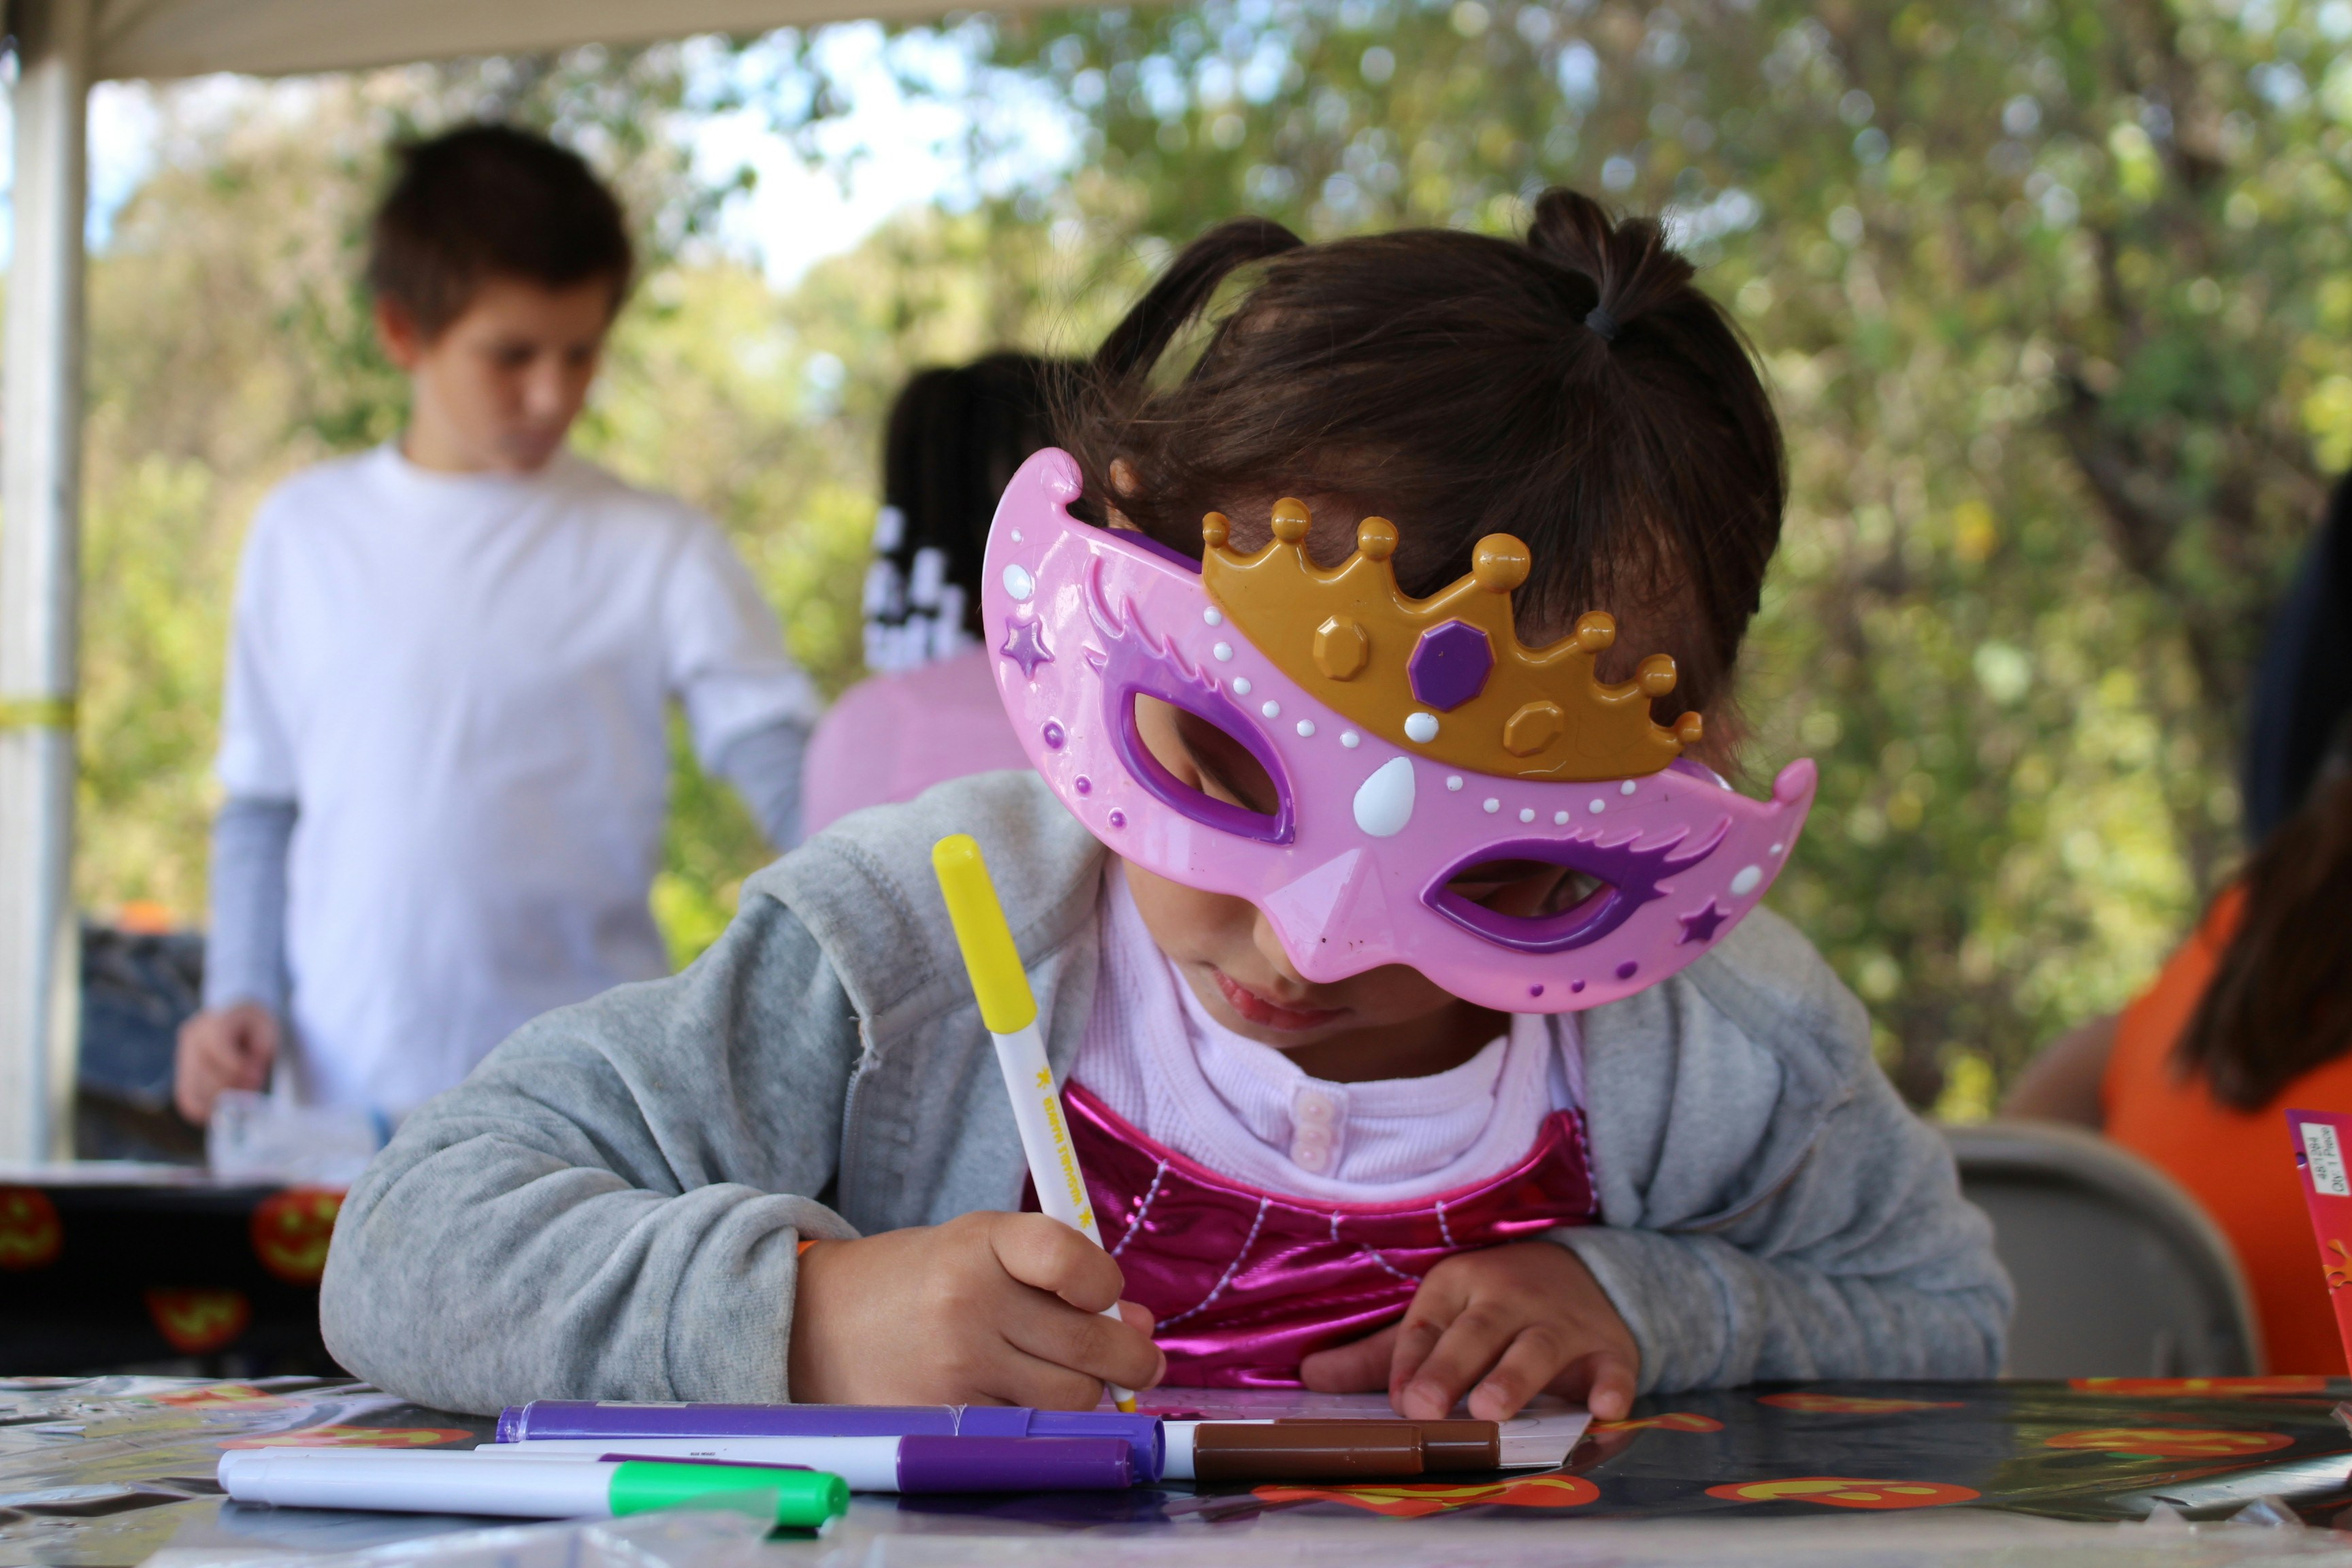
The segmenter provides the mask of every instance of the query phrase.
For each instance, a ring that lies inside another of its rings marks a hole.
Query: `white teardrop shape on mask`
[[[1353,814],[1359,827],[1370,837],[1389,837],[1400,832],[1410,823],[1414,805],[1414,781],[1412,759],[1397,756],[1368,776],[1354,796]]]

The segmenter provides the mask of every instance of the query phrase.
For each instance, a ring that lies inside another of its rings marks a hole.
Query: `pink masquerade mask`
[[[1264,911],[1301,975],[1326,984],[1387,963],[1407,963],[1454,995],[1504,1012],[1571,1012],[1621,998],[1672,975],[1708,949],[1759,901],[1786,860],[1809,810],[1817,777],[1810,760],[1783,769],[1767,803],[1743,796],[1678,752],[1699,733],[1693,714],[1670,731],[1650,721],[1650,700],[1673,689],[1672,659],[1654,655],[1623,687],[1597,685],[1592,662],[1615,635],[1607,616],[1587,615],[1571,636],[1540,651],[1524,648],[1512,628],[1509,595],[1529,570],[1526,548],[1504,534],[1482,540],[1473,574],[1425,601],[1401,595],[1388,563],[1397,533],[1380,518],[1360,525],[1358,554],[1328,572],[1305,556],[1306,509],[1286,500],[1275,508],[1276,542],[1248,558],[1224,550],[1223,520],[1212,515],[1201,566],[1135,533],[1097,529],[1068,515],[1082,481],[1069,455],[1048,448],[1026,461],[999,502],[985,559],[982,609],[1003,700],[1030,757],[1058,798],[1112,851],[1181,885],[1247,899]],[[1146,750],[1134,718],[1138,696],[1161,700],[1226,732],[1263,766],[1277,798],[1268,815],[1192,789]],[[1570,908],[1525,918],[1485,907],[1448,887],[1473,868],[1502,861],[1564,867],[1601,885]]]

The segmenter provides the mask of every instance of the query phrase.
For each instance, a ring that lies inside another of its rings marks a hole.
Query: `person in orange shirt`
[[[2093,1127],[2167,1172],[2202,1205],[2233,1244],[2253,1295],[2272,1373],[2344,1374],[2347,1365],[2316,1255],[2284,1111],[2287,1107],[2352,1113],[2352,720],[2338,726],[2326,765],[2305,803],[2263,842],[2150,987],[2118,1016],[2093,1020],[2059,1040],[2029,1067],[2002,1107],[2004,1115],[2067,1121]]]

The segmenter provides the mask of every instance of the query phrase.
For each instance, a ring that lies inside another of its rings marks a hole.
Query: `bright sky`
[[[948,103],[907,98],[899,74],[956,89],[971,78],[971,50],[957,35],[926,30],[887,40],[878,25],[855,22],[820,30],[814,47],[828,74],[843,89],[850,108],[818,134],[821,165],[814,167],[770,125],[765,104],[800,85],[780,76],[781,51],[757,47],[731,63],[715,50],[696,50],[697,96],[712,101],[732,75],[752,93],[753,106],[732,113],[694,113],[683,121],[700,169],[715,179],[748,164],[758,174],[754,191],[732,203],[722,217],[721,237],[728,245],[757,258],[775,285],[788,287],[818,260],[851,248],[896,210],[932,201],[961,205],[987,190],[1051,178],[1068,168],[1079,145],[1074,126],[1045,100],[1003,91],[988,94],[984,126]],[[89,130],[90,241],[103,246],[114,214],[152,168],[166,96],[183,111],[235,113],[259,107],[298,114],[307,84],[216,76],[153,89],[138,83],[103,83],[93,92]],[[1014,150],[991,166],[974,170],[965,146],[976,128]],[[12,139],[5,95],[0,95],[0,190],[5,190]],[[6,255],[13,226],[0,200],[0,260]]]

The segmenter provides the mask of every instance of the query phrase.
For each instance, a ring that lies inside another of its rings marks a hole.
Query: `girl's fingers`
[[[1403,1393],[1466,1304],[1466,1294],[1454,1286],[1457,1276],[1441,1267],[1418,1288],[1403,1320],[1396,1326],[1387,1384],[1392,1405],[1402,1412]]]
[[[1548,1325],[1534,1325],[1521,1331],[1469,1394],[1468,1412],[1473,1419],[1500,1421],[1517,1415],[1528,1400],[1557,1378],[1570,1361],[1556,1332]]]
[[[1299,1375],[1307,1389],[1320,1393],[1377,1392],[1387,1387],[1398,1328],[1392,1325],[1362,1339],[1308,1355],[1302,1360]]]
[[[1629,1412],[1637,1392],[1638,1367],[1613,1352],[1597,1351],[1573,1360],[1548,1384],[1547,1391],[1571,1399],[1580,1399],[1597,1420],[1622,1419]]]
[[[989,1242],[1003,1271],[1020,1282],[1053,1293],[1081,1310],[1097,1313],[1117,1302],[1124,1282],[1119,1267],[1104,1249],[1070,1226],[1040,1214],[997,1215],[988,1232]]]
[[[1406,1378],[1401,1394],[1392,1394],[1392,1405],[1407,1419],[1429,1420],[1444,1419],[1463,1395],[1496,1360],[1522,1325],[1474,1303],[1448,1324],[1419,1366]]]
[[[1123,1321],[1115,1323],[1097,1313],[1084,1312],[1055,1297],[1039,1292],[1020,1292],[999,1312],[998,1331],[1013,1349],[1038,1361],[1068,1370],[1097,1382],[1112,1382],[1131,1388],[1154,1386],[1164,1372],[1164,1356],[1144,1333]]]

